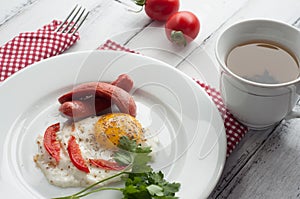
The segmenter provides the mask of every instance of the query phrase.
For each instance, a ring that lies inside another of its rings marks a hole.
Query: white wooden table
[[[183,49],[175,48],[164,38],[163,23],[151,21],[144,12],[137,13],[127,12],[125,4],[117,0],[0,0],[0,45],[2,45],[19,33],[25,31],[35,30],[54,19],[64,19],[67,14],[77,2],[91,11],[90,15],[80,30],[81,40],[65,53],[77,51],[94,49],[107,40],[111,39],[138,51],[145,55],[165,61],[192,77],[200,79],[217,88],[218,84],[218,68],[215,61],[214,52],[215,41],[220,32],[229,25],[239,20],[250,18],[271,18],[287,22],[295,26],[300,26],[300,0],[294,0],[181,0],[180,10],[188,10],[194,12],[199,18],[201,22],[201,33],[192,44]],[[293,119],[288,121],[283,121],[274,128],[259,132],[255,131],[248,132],[241,142],[227,160],[222,177],[210,198],[300,198],[300,131],[300,119]],[[300,110],[300,105],[295,108]]]

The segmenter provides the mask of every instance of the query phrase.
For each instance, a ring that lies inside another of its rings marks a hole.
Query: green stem
[[[53,199],[73,199],[75,197],[73,196],[64,196],[66,197],[62,197],[52,198]]]
[[[130,172],[126,172],[124,171],[119,173],[118,173],[102,180],[95,183],[74,194],[69,196],[60,197],[56,198],[51,198],[54,199],[70,199],[74,198],[83,197],[78,195],[82,194],[83,196],[86,195],[81,193],[83,193],[94,187],[99,184],[114,178],[124,174],[128,174]],[[100,191],[97,189],[94,191],[90,191],[92,192],[96,192],[96,190]],[[87,194],[87,195],[91,192],[89,192],[85,194]],[[105,190],[105,188],[102,189]],[[111,189],[110,187],[109,189]]]
[[[77,195],[78,198],[80,198],[88,195],[93,193],[105,190],[113,190],[122,191],[122,188],[107,187],[101,187],[103,188],[99,188],[83,194],[81,195]]]
[[[146,2],[146,0],[134,0],[134,3],[139,6],[144,6]]]
[[[127,173],[128,172],[122,172],[118,173],[105,179],[104,179],[93,184],[78,192],[74,194],[76,196],[88,190],[101,183],[107,181],[116,177]]]
[[[171,33],[171,41],[178,45],[179,46],[185,46],[187,45],[187,41],[182,31],[178,31],[174,30]]]

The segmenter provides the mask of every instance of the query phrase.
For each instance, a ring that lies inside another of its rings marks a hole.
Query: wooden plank
[[[100,0],[86,0],[84,1],[78,2],[92,12],[91,13],[81,28],[80,31],[81,38],[80,45],[76,45],[68,51],[71,52],[81,50],[93,49],[106,39],[114,35],[130,30],[143,28],[147,24],[150,22],[149,18],[142,13],[136,13],[130,12],[122,5],[116,1]],[[23,10],[21,15],[17,15],[0,27],[0,45],[2,45],[19,33],[26,31],[33,31],[50,22],[54,19],[64,19],[78,1],[72,0],[73,1],[67,0],[40,0],[29,7],[28,9]]]
[[[38,0],[9,0],[11,1],[6,1],[1,3],[0,10],[0,26],[5,23],[16,15],[20,14],[25,9],[26,9]]]
[[[250,130],[245,136],[242,140],[237,146],[230,156],[227,158],[224,170],[223,171],[222,176],[214,191],[211,194],[209,198],[222,198],[224,194],[224,192],[231,183],[236,180],[236,176],[240,173],[241,169],[250,161],[251,161],[251,157],[259,150],[261,146],[271,135],[273,131],[273,128],[270,129],[266,131],[256,131]]]
[[[262,1],[258,0],[253,0],[250,2],[234,16],[229,19],[224,25],[219,28],[205,44],[205,49],[209,54],[213,54],[214,50],[215,42],[220,33],[229,26],[239,21],[252,18],[263,18],[277,20],[287,22],[291,24],[298,20],[299,15],[300,1],[296,0],[280,0],[275,3],[271,0],[266,0]]]
[[[222,191],[218,198],[294,198],[300,198],[299,184],[300,170],[299,171],[300,163],[299,155],[300,151],[300,139],[299,135],[300,123],[300,119],[294,119],[292,120],[283,122],[272,134],[265,142],[263,146],[253,155],[249,161],[241,170],[228,187]]]
[[[180,10],[188,10],[192,12],[199,18],[201,25],[201,30],[199,35],[194,42],[185,47],[179,47],[173,44],[167,40],[164,29],[164,23],[160,22],[153,22],[146,28],[141,31],[126,43],[128,47],[138,50],[143,54],[163,61],[175,67],[184,59],[190,55],[201,43],[211,36],[211,34],[230,18],[235,13],[239,11],[248,0],[229,0],[219,1],[204,0],[200,1],[181,1],[181,5]]]
[[[298,18],[297,19],[292,25],[296,27],[300,28],[300,17]]]
[[[81,32],[81,40],[85,41],[71,49],[71,51],[85,50],[89,50],[94,49],[107,40],[117,36],[121,35],[121,39],[119,41],[121,44],[127,41],[127,40],[138,32],[151,22],[149,18],[142,13],[135,13],[127,10],[128,8],[121,4],[113,1],[102,0],[102,3],[97,3],[100,1],[96,1],[98,6],[93,8],[91,14],[88,21],[83,25]],[[101,8],[105,7],[105,9]]]

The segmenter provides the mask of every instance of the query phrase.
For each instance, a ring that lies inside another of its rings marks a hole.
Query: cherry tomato
[[[50,155],[52,157],[56,160],[57,164],[59,162],[60,158],[60,144],[58,140],[56,138],[56,134],[60,129],[60,124],[58,123],[52,125],[47,128],[44,134],[44,136],[43,140],[44,146],[46,150]]]
[[[183,11],[175,13],[169,17],[165,25],[165,31],[167,36],[169,40],[179,45],[185,45],[196,38],[200,30],[200,23],[198,19],[192,12],[186,11]]]
[[[116,162],[109,161],[101,159],[89,159],[90,163],[100,168],[107,170],[115,170],[117,171],[122,170],[126,168],[126,166],[122,166],[120,165]]]
[[[88,173],[90,172],[88,167],[87,166],[85,161],[82,156],[79,146],[76,141],[75,137],[73,136],[71,136],[68,142],[68,146],[67,148],[69,156],[71,160],[71,161],[76,168],[84,172]]]
[[[179,0],[135,0],[136,4],[142,6],[144,5],[145,7],[145,11],[146,13],[151,19],[161,21],[166,21],[170,15],[171,15],[179,10]]]

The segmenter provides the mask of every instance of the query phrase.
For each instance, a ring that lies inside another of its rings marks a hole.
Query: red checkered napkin
[[[203,83],[198,80],[195,80],[207,93],[212,99],[214,103],[215,103],[219,111],[224,122],[227,140],[227,156],[229,156],[238,143],[239,143],[244,136],[247,131],[248,131],[248,127],[238,122],[225,106],[221,97],[220,92],[206,84]]]
[[[61,53],[67,49],[76,42],[79,38],[78,32],[72,35],[72,34],[53,32],[62,22],[54,20],[49,24],[34,32],[29,32],[21,33],[10,41],[0,48],[0,81],[2,81],[14,73],[27,66],[33,63],[41,60],[47,58],[57,55]]]
[[[240,142],[242,138],[248,130],[248,128],[242,124],[237,121],[234,117],[226,108],[221,97],[220,92],[206,84],[203,83],[197,80],[195,80],[208,94],[216,105],[223,119],[226,133],[227,141],[227,155],[228,157],[239,142]],[[138,53],[115,42],[110,40],[106,40],[108,41],[96,49],[101,50],[109,50],[124,51],[132,53]]]

